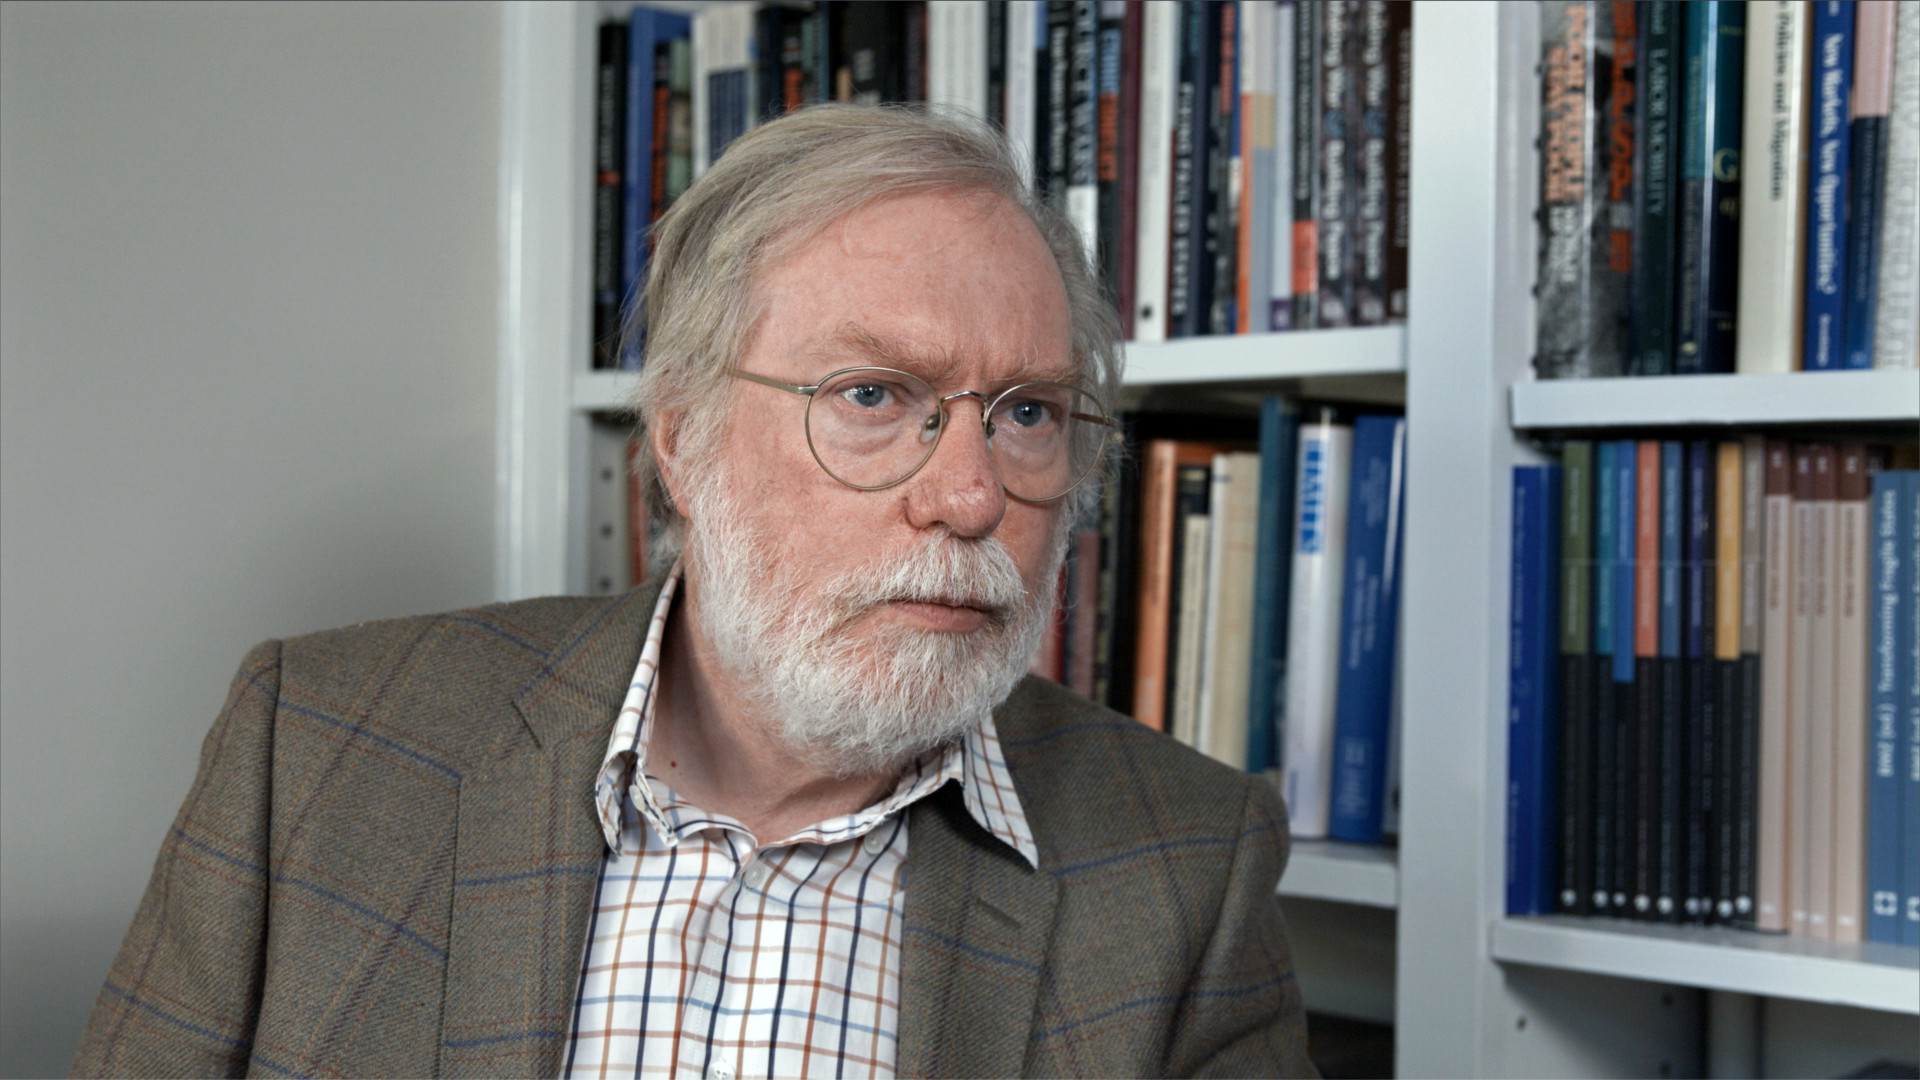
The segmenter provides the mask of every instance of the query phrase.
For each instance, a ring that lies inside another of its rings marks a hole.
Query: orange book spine
[[[1742,447],[1739,441],[1721,442],[1717,448],[1716,515],[1715,658],[1724,661],[1736,661],[1740,658],[1741,604]]]
[[[1657,440],[1642,440],[1636,446],[1636,480],[1634,622],[1635,657],[1652,659],[1659,656],[1660,536],[1661,488],[1661,443]]]
[[[1213,451],[1210,445],[1158,438],[1147,443],[1142,479],[1139,584],[1135,663],[1134,714],[1138,721],[1156,730],[1167,730],[1166,684],[1172,626],[1173,561],[1175,546],[1177,474],[1181,465],[1210,463]]]

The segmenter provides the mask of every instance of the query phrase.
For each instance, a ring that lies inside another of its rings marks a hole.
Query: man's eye
[[[876,408],[886,404],[888,400],[888,389],[878,384],[860,384],[845,389],[841,394],[849,403],[866,408]]]
[[[1015,403],[1004,412],[1006,419],[1017,425],[1030,428],[1037,427],[1049,422],[1052,417],[1052,410],[1043,402],[1029,400]]]

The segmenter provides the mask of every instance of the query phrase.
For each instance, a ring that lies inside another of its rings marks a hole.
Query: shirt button
[[[708,1080],[735,1080],[735,1071],[731,1065],[725,1062],[716,1062],[709,1069],[707,1073]]]
[[[760,889],[766,882],[769,872],[766,864],[756,859],[745,871],[744,878],[746,885],[753,889]]]
[[[887,841],[877,826],[875,831],[869,832],[863,840],[862,847],[865,852],[870,855],[878,855],[887,845]]]

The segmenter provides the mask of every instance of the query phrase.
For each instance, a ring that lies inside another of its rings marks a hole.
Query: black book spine
[[[1359,99],[1362,111],[1353,173],[1357,207],[1355,233],[1357,273],[1355,284],[1354,320],[1357,325],[1380,325],[1388,320],[1388,255],[1390,246],[1391,158],[1393,135],[1391,128],[1392,89],[1389,73],[1394,58],[1389,0],[1362,0],[1361,14]]]
[[[1122,274],[1122,177],[1121,73],[1125,4],[1104,0],[1100,5],[1096,62],[1097,71],[1095,141],[1098,234],[1097,245],[1102,282],[1110,298],[1116,298]]]
[[[1072,22],[1069,46],[1069,90],[1067,156],[1067,211],[1090,255],[1094,254],[1099,232],[1098,91],[1099,5],[1093,0],[1077,0],[1072,5]]]
[[[1387,144],[1389,195],[1389,215],[1386,272],[1387,317],[1389,322],[1404,322],[1408,309],[1407,288],[1410,227],[1411,122],[1412,0],[1388,0],[1391,56],[1388,71],[1390,94],[1388,117],[1390,136]]]
[[[784,86],[783,71],[784,39],[782,21],[788,10],[778,4],[759,8],[754,14],[755,56],[755,98],[753,113],[756,123],[765,123],[777,118],[784,112],[783,90]]]
[[[1563,653],[1561,657],[1561,757],[1559,775],[1562,789],[1559,911],[1566,914],[1593,915],[1593,827],[1591,751],[1592,747],[1592,656],[1584,653]]]
[[[1634,825],[1636,841],[1634,907],[1637,918],[1658,918],[1659,872],[1664,859],[1659,828],[1661,796],[1660,777],[1660,718],[1663,686],[1660,656],[1636,656],[1635,669],[1636,692],[1634,733],[1635,755],[1635,784]]]
[[[1326,0],[1319,65],[1321,99],[1315,154],[1319,172],[1318,228],[1319,284],[1315,325],[1326,329],[1353,325],[1354,277],[1352,230],[1354,206],[1351,164],[1360,116],[1357,76],[1359,26],[1358,3],[1351,0]]]
[[[1590,663],[1593,709],[1591,762],[1592,768],[1593,865],[1591,874],[1594,914],[1626,914],[1615,907],[1616,893],[1623,892],[1617,887],[1616,866],[1618,846],[1615,794],[1620,771],[1615,734],[1617,699],[1613,691],[1611,655],[1595,652]],[[1597,553],[1596,562],[1607,556],[1603,553]]]
[[[1743,725],[1740,720],[1741,675],[1739,659],[1716,659],[1711,663],[1715,680],[1716,715],[1719,719],[1720,751],[1714,763],[1713,868],[1714,921],[1726,924],[1733,921],[1737,886],[1735,880],[1738,791],[1738,773],[1744,753]]]
[[[1057,212],[1065,214],[1069,181],[1072,95],[1072,43],[1074,0],[1048,0],[1046,70],[1040,74],[1047,85],[1047,113],[1044,137],[1045,197]]]
[[[1675,192],[1678,143],[1676,121],[1682,85],[1681,4],[1674,0],[1649,0],[1640,7],[1634,207],[1635,216],[1630,294],[1633,298],[1631,318],[1631,374],[1660,375],[1671,373],[1674,329],[1673,271],[1676,239]]]
[[[1181,55],[1176,89],[1169,254],[1168,337],[1189,337],[1200,333],[1201,297],[1199,267],[1202,260],[1205,204],[1203,168],[1207,130],[1203,118],[1206,53],[1206,4],[1201,0],[1182,0]]]
[[[623,242],[624,191],[622,170],[625,154],[626,112],[629,28],[625,22],[611,21],[600,24],[597,40],[593,273],[594,284],[593,333],[590,360],[593,368],[618,368]]]
[[[1757,791],[1759,758],[1761,695],[1761,660],[1757,653],[1743,653],[1739,661],[1740,677],[1740,706],[1738,714],[1742,733],[1739,743],[1739,766],[1735,771],[1736,785],[1734,793],[1734,908],[1731,922],[1751,929],[1755,922],[1756,868]]]
[[[1207,163],[1207,250],[1209,265],[1207,304],[1207,333],[1228,335],[1236,331],[1237,294],[1238,206],[1237,132],[1238,106],[1238,5],[1231,2],[1210,3],[1210,24],[1217,42],[1209,95],[1210,136]]]
[[[1640,777],[1638,747],[1638,687],[1633,679],[1613,682],[1612,691],[1615,699],[1613,736],[1615,741],[1614,819],[1616,823],[1614,890],[1614,914],[1623,917],[1642,917],[1650,908],[1651,897],[1639,893],[1641,838],[1638,799]],[[1624,616],[1616,612],[1616,618],[1633,618],[1630,610]]]
[[[1005,125],[1006,52],[1007,48],[1007,0],[989,0],[987,7],[987,119],[995,129],[1003,129]]]
[[[1662,655],[1659,662],[1660,702],[1657,721],[1659,795],[1656,822],[1659,851],[1655,916],[1662,921],[1679,921],[1684,907],[1684,811],[1683,682],[1680,658]]]
[[[1319,47],[1324,34],[1325,12],[1321,3],[1300,3],[1296,5],[1295,43],[1292,68],[1294,92],[1290,198],[1292,226],[1290,326],[1295,330],[1315,327],[1318,286],[1319,184],[1315,153],[1320,112]]]
[[[1680,169],[1679,231],[1674,366],[1675,373],[1727,372],[1733,369],[1734,319],[1738,281],[1738,173],[1744,13],[1740,3],[1713,1],[1685,5],[1686,38]]]
[[[1719,743],[1716,685],[1711,644],[1714,627],[1714,479],[1709,445],[1696,439],[1687,445],[1685,605],[1682,612],[1685,640],[1685,671],[1688,715],[1686,837],[1687,860],[1685,913],[1690,921],[1708,921],[1713,911],[1714,864],[1713,791]]]
[[[893,55],[897,58],[890,81],[888,102],[924,102],[926,98],[926,6],[924,0],[911,0],[893,6],[897,8],[897,30],[900,47]]]

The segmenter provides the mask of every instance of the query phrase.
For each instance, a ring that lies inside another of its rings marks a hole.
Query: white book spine
[[[1868,502],[1858,497],[1838,500],[1835,512],[1839,542],[1836,553],[1837,573],[1832,584],[1836,631],[1835,695],[1831,740],[1834,768],[1832,838],[1828,846],[1833,867],[1831,937],[1841,943],[1861,942],[1865,900],[1866,793],[1869,695],[1867,680],[1868,636],[1867,593],[1871,583],[1867,567],[1869,552]],[[1863,454],[1846,464],[1864,470]]]
[[[1792,571],[1794,564],[1794,509],[1791,494],[1770,491],[1765,498],[1765,520],[1761,686],[1761,742],[1757,783],[1756,922],[1759,929],[1784,933],[1791,928],[1788,899],[1790,835],[1792,802],[1790,713],[1794,696],[1791,681]],[[1767,453],[1784,455],[1787,451],[1776,445]]]
[[[1279,330],[1274,310],[1278,301],[1291,302],[1292,243],[1291,188],[1294,111],[1294,84],[1290,63],[1295,48],[1296,20],[1295,3],[1276,4],[1273,54],[1276,67],[1273,86],[1275,104],[1273,145],[1276,174],[1273,190],[1274,203],[1270,218],[1268,297],[1254,300],[1260,305],[1255,314],[1254,330]]]
[[[1040,0],[1009,0],[1006,13],[1006,39],[1004,129],[1023,180],[1029,190],[1033,188],[1035,157],[1035,95],[1037,31],[1045,10]]]
[[[1839,521],[1836,500],[1824,497],[1814,500],[1815,544],[1813,555],[1812,627],[1813,639],[1810,654],[1808,743],[1810,780],[1807,825],[1809,838],[1807,936],[1832,941],[1833,867],[1831,844],[1835,812],[1834,706],[1837,690],[1838,645]]]
[[[1167,340],[1167,298],[1171,184],[1171,144],[1174,122],[1174,96],[1180,45],[1178,5],[1167,3],[1146,4],[1142,24],[1136,227],[1134,338],[1145,343]]]
[[[1814,500],[1795,497],[1792,503],[1792,533],[1790,575],[1791,615],[1789,673],[1791,704],[1788,720],[1790,770],[1787,835],[1789,846],[1788,869],[1789,931],[1798,937],[1809,934],[1811,872],[1809,868],[1813,781],[1811,729],[1815,726],[1812,691],[1816,633],[1813,596],[1819,531]],[[1795,477],[1802,471],[1802,455],[1795,454]]]
[[[1797,370],[1802,337],[1807,131],[1807,92],[1810,5],[1791,0],[1758,0],[1747,7],[1742,139],[1739,276],[1736,370],[1744,375]]]
[[[1891,106],[1888,115],[1886,172],[1880,217],[1881,245],[1876,297],[1874,367],[1910,369],[1920,365],[1920,0],[1900,0],[1896,8],[1895,56]]]
[[[974,2],[961,4],[953,19],[952,27],[957,42],[956,65],[953,73],[955,105],[983,121],[989,116],[988,87],[988,5]]]
[[[1283,789],[1294,837],[1321,838],[1327,835],[1339,656],[1339,630],[1346,544],[1348,491],[1352,451],[1352,428],[1323,422],[1302,425],[1299,441],[1288,646],[1287,718]]]
[[[1275,39],[1278,9],[1272,0],[1241,0],[1238,26],[1241,37],[1239,52],[1241,79],[1245,223],[1242,227],[1248,248],[1240,253],[1240,264],[1245,280],[1244,309],[1241,313],[1246,333],[1266,331],[1271,267],[1272,218],[1278,206],[1273,116],[1274,90],[1279,60]]]
[[[1210,515],[1196,514],[1188,517],[1183,525],[1180,591],[1181,600],[1176,622],[1176,630],[1173,735],[1181,743],[1196,748],[1200,745],[1199,712],[1200,683],[1204,659],[1208,574],[1210,564],[1212,524]]]
[[[954,54],[957,44],[952,24],[953,13],[961,4],[961,0],[928,0],[925,6],[925,83],[926,104],[936,109],[957,105],[954,78],[957,58]]]
[[[710,162],[710,149],[708,145],[709,121],[709,76],[713,68],[710,54],[714,34],[712,24],[716,13],[710,9],[694,13],[690,21],[691,85],[690,94],[692,171],[695,178],[703,174]]]
[[[1234,461],[1230,453],[1217,453],[1211,463],[1209,503],[1212,526],[1209,533],[1209,552],[1206,588],[1204,652],[1199,679],[1195,747],[1212,756],[1216,737],[1216,706],[1220,673],[1215,657],[1226,613],[1222,593],[1222,576],[1225,569],[1228,534],[1233,527],[1232,508],[1229,503],[1232,494]]]
[[[1235,452],[1216,456],[1214,464],[1214,545],[1210,568],[1206,667],[1201,679],[1201,750],[1223,763],[1242,770],[1247,766],[1248,700],[1253,612],[1252,576],[1257,541],[1260,461],[1257,453]]]

